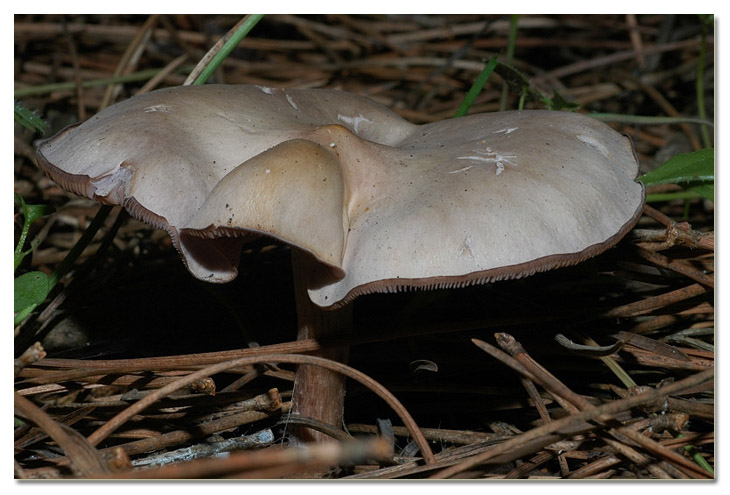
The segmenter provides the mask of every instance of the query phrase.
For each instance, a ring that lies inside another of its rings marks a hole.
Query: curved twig
[[[344,431],[336,428],[328,424],[309,417],[287,414],[280,419],[276,425],[301,426],[315,430],[339,441],[353,441],[353,436]]]
[[[107,473],[111,472],[99,453],[89,442],[74,430],[68,428],[52,419],[49,415],[32,402],[16,392],[14,396],[14,406],[16,413],[33,422],[54,440],[66,453],[75,472],[82,475],[97,473]]]
[[[264,362],[271,363],[306,364],[320,366],[342,374],[361,383],[385,401],[401,419],[420,449],[425,462],[429,464],[436,462],[432,451],[420,429],[403,405],[383,386],[368,376],[361,372],[338,362],[314,356],[286,354],[270,354],[265,356],[245,357],[213,365],[190,374],[155,391],[118,414],[89,436],[88,441],[93,445],[97,445],[128,420],[157,401],[175,391],[195,381],[237,366],[258,364]]]
[[[82,369],[103,373],[143,371],[150,369],[163,370],[175,370],[186,367],[205,366],[246,357],[252,357],[276,354],[289,354],[319,351],[322,346],[314,340],[308,339],[241,349],[161,357],[99,360],[68,359],[62,358],[44,358],[34,363],[34,366],[45,368],[56,368],[77,370]]]
[[[598,357],[609,356],[619,351],[623,347],[624,343],[623,341],[618,341],[612,345],[604,346],[598,346],[579,344],[571,340],[563,334],[558,333],[554,336],[554,340],[559,344],[565,348],[585,356]]]

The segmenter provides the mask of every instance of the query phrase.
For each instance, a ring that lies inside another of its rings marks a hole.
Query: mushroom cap
[[[409,288],[455,287],[521,277],[582,261],[615,245],[639,218],[644,200],[644,187],[635,181],[639,169],[629,139],[596,120],[573,113],[535,110],[481,114],[416,126],[378,103],[349,93],[322,89],[301,90],[243,86],[211,85],[164,89],[129,99],[106,109],[82,124],[68,128],[38,146],[39,163],[61,187],[103,203],[124,205],[133,216],[168,231],[189,270],[199,279],[221,283],[235,278],[241,245],[252,236],[271,236],[309,253],[324,268],[309,280],[309,297],[320,307],[337,307],[364,293],[397,291]]]

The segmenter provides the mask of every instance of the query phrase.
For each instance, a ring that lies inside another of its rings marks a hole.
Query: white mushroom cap
[[[333,90],[286,90],[256,87],[210,85],[159,90],[112,106],[83,124],[65,130],[38,147],[39,162],[54,180],[70,191],[111,204],[122,204],[135,216],[169,232],[189,270],[200,279],[221,283],[234,278],[241,245],[249,235],[267,235],[306,251],[328,268],[321,277],[310,282],[311,301],[322,307],[339,306],[362,294],[416,288],[454,287],[520,277],[582,261],[614,245],[637,222],[644,200],[644,187],[635,181],[639,169],[629,140],[601,122],[571,112],[523,111],[476,115],[418,126],[411,124],[384,107],[365,98]]]

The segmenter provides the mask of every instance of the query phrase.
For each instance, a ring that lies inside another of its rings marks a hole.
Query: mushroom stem
[[[346,378],[342,375],[321,367],[309,365],[299,365],[296,372],[293,395],[293,412],[302,416],[312,418],[330,425],[337,429],[342,429]],[[298,329],[297,340],[308,339],[324,340],[335,335],[341,336],[350,332],[352,328],[352,304],[333,310],[324,310],[312,302],[307,291],[308,283],[312,276],[315,267],[308,255],[296,249],[292,249],[292,260],[296,305],[298,317]],[[347,362],[350,348],[346,345],[326,346],[315,355],[343,363]],[[302,442],[325,442],[332,439],[326,435],[305,427],[297,427],[294,434]]]

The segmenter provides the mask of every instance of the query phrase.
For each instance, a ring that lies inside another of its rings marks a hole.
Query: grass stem
[[[185,84],[202,85],[208,80],[233,50],[257,24],[263,18],[264,14],[250,14],[246,16],[223,37],[206,55],[201,61],[185,82]]]
[[[496,56],[490,59],[469,90],[454,115],[454,118],[465,116],[478,95],[479,95],[488,78],[497,66],[497,59]]]
[[[510,27],[506,55],[506,63],[511,66],[515,55],[514,54],[516,41],[518,20],[519,20],[519,14],[512,14],[510,18]],[[507,105],[509,90],[509,86],[505,81],[503,84],[500,102],[500,111],[504,111],[507,109]],[[521,102],[522,104],[522,97]]]

